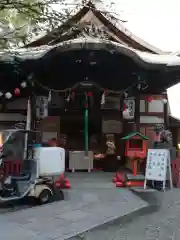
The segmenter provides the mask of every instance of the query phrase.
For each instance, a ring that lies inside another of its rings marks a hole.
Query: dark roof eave
[[[76,39],[70,40],[51,46],[43,46],[38,48],[24,49],[20,49],[19,51],[15,51],[14,54],[8,54],[8,52],[3,52],[1,57],[3,58],[3,55],[7,55],[7,57],[12,56],[19,56],[19,59],[26,60],[27,59],[31,60],[40,59],[47,55],[51,52],[55,50],[60,51],[58,52],[65,51],[70,51],[80,49],[100,50],[107,50],[125,55],[134,60],[136,64],[140,65],[146,69],[160,69],[165,71],[169,71],[175,69],[180,69],[180,57],[167,55],[159,55],[142,52],[134,49],[112,41],[99,39],[95,38],[78,38]]]

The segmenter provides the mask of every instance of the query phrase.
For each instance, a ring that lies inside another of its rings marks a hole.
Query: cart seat
[[[23,180],[30,180],[31,176],[30,174],[21,174],[18,176],[14,176],[10,177],[13,179],[11,180],[18,180],[16,181]]]
[[[12,179],[19,181],[21,181],[22,179],[22,181],[26,180],[26,181],[31,179],[35,179],[36,177],[37,170],[35,169],[37,169],[36,165],[36,161],[32,160],[24,160],[22,166],[22,170],[19,176],[12,176]]]

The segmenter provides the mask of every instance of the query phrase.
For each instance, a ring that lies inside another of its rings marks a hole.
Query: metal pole
[[[84,133],[85,149],[85,156],[88,156],[89,145],[88,138],[88,97],[86,92],[85,97],[85,102],[86,100],[85,104],[84,117]]]
[[[28,131],[29,131],[31,127],[31,102],[29,97],[27,104],[27,110],[26,125],[25,130]],[[24,158],[25,160],[28,156],[28,132],[25,134],[25,143],[24,154]]]

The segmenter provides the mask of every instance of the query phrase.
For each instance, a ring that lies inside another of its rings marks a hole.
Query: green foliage
[[[76,0],[72,1],[62,0],[0,0],[0,49],[4,48],[8,48],[19,47],[23,46],[33,39],[41,33],[45,34],[57,27],[68,20],[72,15],[90,2],[89,0]],[[72,26],[67,30],[74,33],[77,29],[84,32],[83,34],[107,39],[106,29],[100,29],[99,26],[92,26],[92,23],[86,23],[84,27],[83,24],[75,23],[71,22]],[[111,11],[102,11],[103,15],[107,17],[110,20],[109,18],[113,19]],[[93,8],[93,4],[90,4],[89,7]],[[61,32],[58,32],[58,38],[61,34]],[[52,6],[58,5],[57,9]],[[97,2],[101,2],[101,0],[96,0]]]
[[[51,30],[56,25],[62,23],[62,21],[67,19],[66,15],[68,15],[67,11],[63,14],[59,13],[51,8],[53,1],[46,0],[42,1],[38,0],[1,0],[0,3],[0,48],[12,47],[13,46],[18,46],[26,43],[28,39],[29,39],[36,35],[41,31],[47,31],[47,29]]]

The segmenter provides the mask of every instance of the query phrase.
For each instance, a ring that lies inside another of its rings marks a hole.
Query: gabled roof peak
[[[164,52],[157,48],[149,44],[136,36],[125,27],[123,23],[125,22],[121,15],[122,11],[120,1],[118,0],[114,0],[113,2],[109,0],[103,0],[103,2],[99,1],[91,0],[86,1],[82,3],[82,0],[76,0],[76,9],[74,6],[74,12],[72,9],[72,14],[70,19],[58,28],[53,30],[48,34],[27,45],[30,46],[38,46],[50,43],[53,38],[52,35],[61,35],[61,31],[63,26],[67,26],[71,27],[71,22],[80,22],[85,16],[90,9],[92,11],[96,18],[98,18],[101,23],[119,39],[119,42],[124,42],[126,46],[133,47],[133,48],[157,54],[163,54]],[[73,10],[72,6],[71,7]]]

